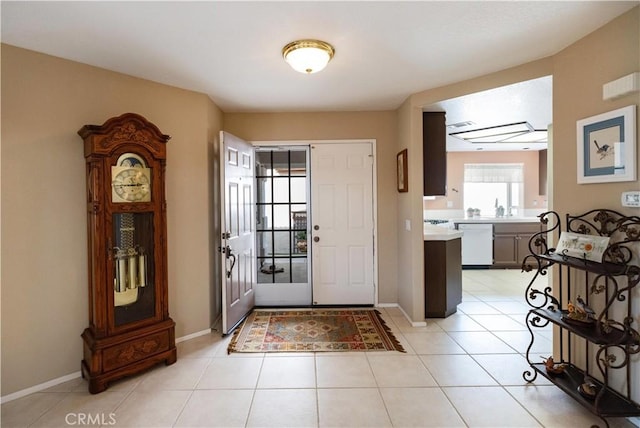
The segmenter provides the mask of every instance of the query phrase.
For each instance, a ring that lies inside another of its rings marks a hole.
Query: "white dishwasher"
[[[458,230],[463,231],[462,242],[462,260],[461,264],[464,266],[489,266],[493,264],[493,224],[475,223],[461,223],[457,225]]]

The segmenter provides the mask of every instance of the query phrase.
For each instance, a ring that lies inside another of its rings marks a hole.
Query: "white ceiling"
[[[461,81],[552,55],[640,3],[635,1],[412,1],[408,2],[320,1],[249,2],[243,1],[151,2],[55,2],[1,1],[1,42],[146,79],[207,94],[224,112],[323,111],[372,111],[396,109],[409,95],[431,88]],[[336,49],[335,57],[326,69],[317,74],[306,75],[295,72],[282,60],[281,49],[287,43],[300,38],[317,38],[331,43]],[[464,110],[460,117],[480,123],[479,115],[487,108],[455,107],[455,101],[447,101],[440,106],[452,111]]]
[[[446,130],[450,132],[457,132],[527,121],[535,130],[546,130],[552,122],[552,76],[548,76],[518,83],[442,101],[422,109],[426,111],[446,111],[446,125],[456,124],[472,120],[472,125]],[[478,144],[470,143],[458,138],[447,135],[447,151],[474,151],[478,150],[491,151],[540,150],[547,148],[547,143],[492,143]]]

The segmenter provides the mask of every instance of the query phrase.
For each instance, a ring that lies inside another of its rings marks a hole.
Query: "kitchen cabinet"
[[[457,306],[462,300],[461,241],[459,237],[454,239],[444,240],[424,240],[424,276],[425,298],[425,318],[444,318],[456,312]]]
[[[635,288],[640,282],[640,268],[634,258],[640,241],[640,218],[626,217],[614,211],[602,209],[576,216],[566,215],[565,231],[585,235],[610,238],[609,245],[605,251],[602,263],[557,253],[554,248],[548,248],[544,232],[538,241],[540,251],[532,254],[525,259],[525,270],[536,272],[524,293],[530,308],[526,318],[526,324],[531,335],[531,341],[525,354],[530,367],[522,375],[527,382],[533,382],[539,375],[556,386],[604,421],[604,425],[609,427],[606,417],[627,417],[640,415],[640,405],[633,400],[631,379],[636,375],[633,356],[640,350],[640,334],[637,329],[637,306],[632,304]],[[548,361],[541,361],[538,351],[531,352],[537,337],[533,330],[548,327],[551,322],[557,330],[554,363],[547,365]],[[536,281],[537,275],[545,275],[552,269],[558,285],[552,294],[551,288],[538,289]],[[549,228],[545,232],[562,232],[560,217],[555,211],[544,214]]]
[[[538,163],[539,169],[538,171],[539,175],[538,179],[539,191],[539,195],[547,195],[547,185],[548,187],[547,178],[547,149],[538,151]]]
[[[533,234],[540,232],[540,223],[494,223],[494,230],[493,253],[494,259],[492,267],[497,268],[520,268],[523,260],[530,253],[529,246],[529,241]]]
[[[442,196],[446,195],[446,176],[447,172],[446,167],[447,163],[446,154],[446,133],[445,112],[423,112],[423,196]]]

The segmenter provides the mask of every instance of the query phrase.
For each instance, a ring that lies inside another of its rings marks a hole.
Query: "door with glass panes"
[[[310,265],[308,256],[311,246],[307,241],[309,233],[307,220],[309,195],[309,146],[288,146],[284,148],[274,147],[256,148],[256,226],[257,282],[255,292],[255,302],[257,306],[278,306],[311,305],[312,295],[310,276]]]

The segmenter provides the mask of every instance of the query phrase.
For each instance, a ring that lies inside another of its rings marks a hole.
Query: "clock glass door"
[[[117,326],[154,317],[155,313],[154,260],[154,241],[153,212],[134,213],[127,212],[113,214],[113,238],[112,236],[114,307],[114,324]]]

